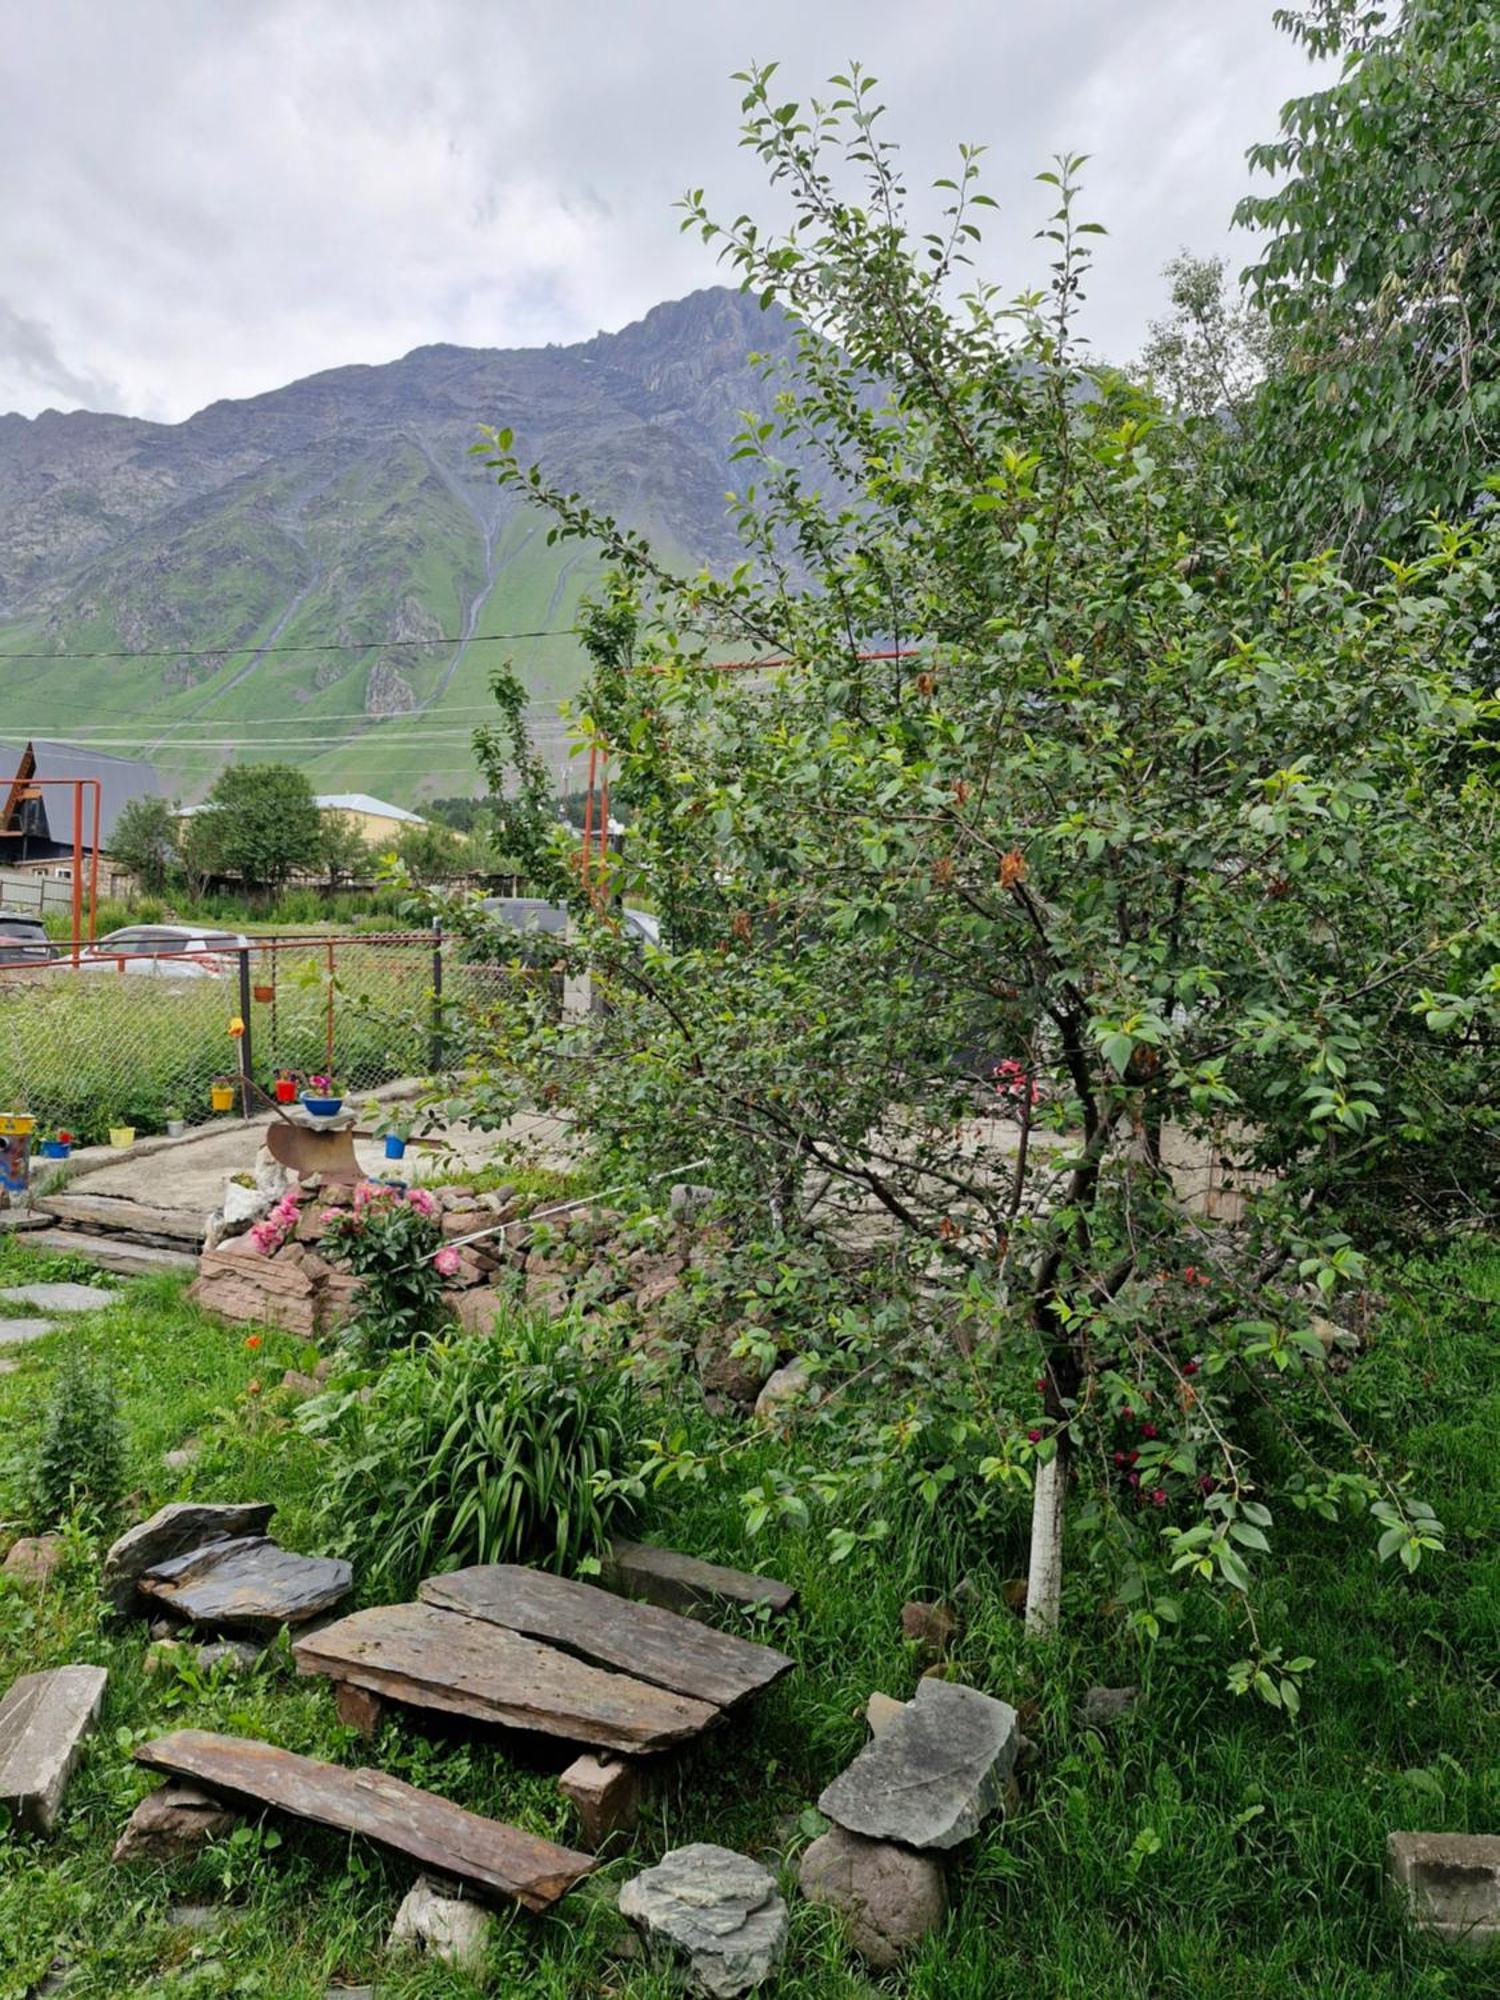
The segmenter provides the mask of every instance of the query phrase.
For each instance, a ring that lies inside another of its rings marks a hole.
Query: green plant
[[[82,1508],[106,1522],[116,1513],[125,1489],[127,1435],[121,1416],[117,1388],[109,1372],[84,1356],[67,1354],[53,1381],[28,1466],[28,1494],[34,1516],[44,1527],[57,1524]]]
[[[355,1190],[353,1207],[325,1211],[329,1219],[323,1247],[362,1280],[358,1314],[345,1333],[345,1345],[370,1359],[435,1330],[442,1316],[443,1285],[457,1270],[458,1251],[442,1246],[441,1209],[435,1197],[421,1188],[400,1189],[363,1181]]]
[[[631,1494],[605,1482],[623,1470],[637,1435],[640,1413],[635,1387],[619,1366],[581,1351],[575,1327],[516,1316],[488,1336],[438,1344],[393,1359],[368,1390],[321,1398],[305,1407],[298,1420],[326,1441],[326,1517],[341,1549],[356,1553],[365,1591],[405,1594],[427,1573],[474,1563],[529,1560],[567,1571],[598,1549],[610,1525],[632,1509]]]

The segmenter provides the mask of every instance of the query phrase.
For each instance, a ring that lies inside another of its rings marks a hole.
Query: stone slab
[[[323,1674],[411,1705],[544,1734],[599,1748],[648,1753],[696,1736],[718,1719],[719,1709],[622,1674],[606,1671],[497,1626],[420,1603],[368,1608],[293,1642],[298,1672]]]
[[[23,1345],[41,1338],[57,1329],[58,1321],[43,1318],[18,1316],[0,1318],[0,1349]]]
[[[266,1536],[249,1535],[216,1542],[153,1566],[138,1577],[137,1589],[191,1624],[216,1630],[260,1632],[300,1624],[334,1608],[353,1588],[353,1567],[345,1559],[301,1555],[285,1550]]]
[[[214,1839],[228,1835],[239,1821],[239,1815],[216,1799],[191,1785],[170,1781],[140,1800],[111,1852],[115,1864],[145,1861],[162,1864],[193,1856]]]
[[[621,1598],[595,1587],[521,1565],[482,1565],[424,1581],[418,1592],[423,1601],[507,1628],[591,1662],[720,1707],[728,1707],[763,1689],[791,1669],[791,1659],[774,1649],[718,1631],[668,1610]]]
[[[1457,1948],[1474,1954],[1500,1948],[1500,1836],[1397,1831],[1387,1838],[1387,1872],[1390,1888],[1415,1926]]]
[[[612,1542],[603,1568],[603,1581],[610,1590],[672,1610],[689,1613],[707,1606],[726,1604],[749,1607],[767,1605],[775,1612],[785,1612],[796,1600],[796,1590],[780,1581],[703,1561],[663,1547],[618,1539]]]
[[[652,1938],[666,1943],[676,1955],[685,1958],[692,1990],[716,2000],[733,2000],[769,1980],[784,1954],[788,1928],[787,1909],[769,1872],[751,1859],[713,1844],[696,1843],[668,1852],[656,1866],[626,1882],[620,1891],[619,1911]]]
[[[930,1678],[921,1681],[912,1700],[868,1743],[845,1772],[823,1791],[818,1808],[837,1824],[874,1840],[892,1840],[919,1850],[952,1848],[973,1835],[988,1815],[1002,1806],[1019,1747],[1018,1713],[1010,1705],[961,1684]]]
[[[66,1786],[81,1752],[83,1741],[100,1714],[108,1678],[106,1670],[97,1666],[71,1665],[20,1677],[0,1703],[0,1802],[8,1807],[21,1826],[43,1835],[54,1830]]]
[[[102,1287],[72,1282],[38,1282],[0,1289],[0,1303],[29,1305],[44,1313],[76,1313],[100,1309],[117,1302],[118,1294]]]
[[[215,1540],[264,1533],[275,1510],[274,1503],[215,1504],[178,1501],[165,1506],[119,1538],[107,1552],[101,1576],[101,1591],[118,1612],[129,1612],[136,1602],[136,1579],[147,1570]]]
[[[182,1731],[143,1745],[134,1753],[140,1763],[239,1802],[272,1807],[337,1831],[360,1834],[486,1893],[513,1899],[536,1911],[550,1906],[594,1867],[593,1859],[474,1813],[376,1770],[337,1767],[263,1743],[197,1731]]]

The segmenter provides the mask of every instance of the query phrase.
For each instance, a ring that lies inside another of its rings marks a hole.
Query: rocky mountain
[[[501,656],[516,658],[542,714],[578,680],[582,658],[567,629],[599,566],[585,548],[547,546],[544,522],[505,496],[470,451],[481,423],[512,428],[522,454],[694,562],[738,553],[722,504],[737,412],[762,406],[766,390],[746,357],[790,345],[788,325],[740,293],[716,288],[655,308],[636,324],[577,345],[515,350],[427,346],[387,365],[338,368],[248,400],[215,403],[177,426],[84,412],[0,417],[0,733],[76,738],[151,755],[187,796],[202,789],[219,763],[237,753],[285,756],[305,764],[320,789],[366,789],[402,802],[468,788],[467,732],[484,714],[488,673]],[[565,635],[498,641],[485,635],[559,630]]]

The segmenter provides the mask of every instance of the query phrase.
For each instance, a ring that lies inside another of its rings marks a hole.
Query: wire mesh
[[[162,1131],[170,1117],[197,1124],[214,1116],[213,1085],[220,1079],[235,1085],[228,1109],[239,1110],[242,1055],[255,1084],[270,1095],[278,1075],[331,1075],[346,1098],[464,1062],[473,1053],[516,974],[503,967],[466,964],[460,942],[421,932],[359,936],[252,939],[247,949],[218,953],[195,974],[172,970],[171,957],[73,964],[70,945],[50,968],[0,969],[0,1109],[31,1112],[45,1131],[67,1128],[81,1144],[97,1141],[113,1126],[132,1125],[140,1135]],[[242,1020],[243,1041],[231,1031]]]

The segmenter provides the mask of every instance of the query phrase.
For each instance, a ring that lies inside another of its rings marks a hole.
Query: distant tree
[[[1317,56],[1343,58],[1338,82],[1284,106],[1279,139],[1251,149],[1251,165],[1279,178],[1275,191],[1242,200],[1236,219],[1269,235],[1259,260],[1245,275],[1287,353],[1258,400],[1255,442],[1270,531],[1305,548],[1337,546],[1367,578],[1379,553],[1410,554],[1422,546],[1422,522],[1435,511],[1450,519],[1472,516],[1500,452],[1500,0],[1411,0],[1399,9],[1358,0],[1318,0],[1310,7],[1278,10],[1276,22]]]
[[[338,811],[322,811],[317,862],[331,890],[349,879],[357,878],[368,871],[373,860],[372,851],[359,820],[350,813]]]
[[[427,883],[456,878],[472,872],[469,844],[461,834],[446,826],[427,824],[405,827],[395,843],[395,852],[410,876],[420,882]]]
[[[108,843],[111,856],[133,874],[142,889],[154,895],[161,892],[180,861],[175,803],[157,795],[130,799],[123,809]]]
[[[268,763],[229,766],[220,774],[204,806],[189,822],[183,850],[191,872],[200,876],[225,874],[237,876],[250,890],[275,891],[295,872],[318,867],[322,850],[322,819],[306,776],[292,765]]]
[[[481,797],[466,796],[438,798],[428,802],[423,809],[427,819],[462,833],[468,833],[493,823],[494,812],[492,800]]]

